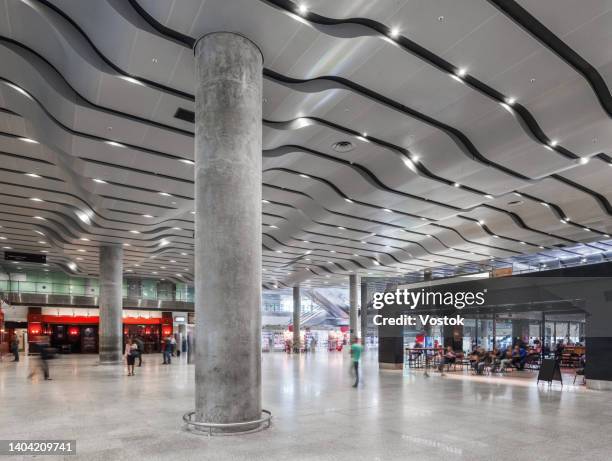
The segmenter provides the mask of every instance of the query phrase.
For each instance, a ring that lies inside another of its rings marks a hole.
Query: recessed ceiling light
[[[146,218],[150,219],[154,217],[153,216],[148,214],[143,214],[145,215],[141,215],[145,218]]]
[[[282,250],[276,250],[277,253],[282,253]]]
[[[43,217],[39,216],[36,216],[32,217],[35,219],[42,220],[47,220]]]
[[[0,236],[0,240],[7,240],[7,238],[3,236]]]
[[[299,174],[299,176],[303,178],[307,179],[311,178],[307,175],[303,174]]]
[[[174,274],[178,277],[183,277],[183,275],[181,274]]]
[[[77,249],[78,252],[86,252],[86,250],[84,249]]]
[[[45,241],[38,241],[39,244],[47,244],[47,242]]]
[[[126,272],[133,272],[133,270],[131,269],[126,269]]]
[[[456,75],[460,77],[464,77],[467,73],[467,69],[465,68],[461,68],[457,69]]]
[[[492,237],[495,238],[499,238],[499,236],[494,234]]]
[[[155,272],[152,272],[153,275],[157,275],[159,273]]]
[[[374,260],[373,261],[374,265],[379,266],[380,264],[378,261]]]
[[[170,197],[171,195],[170,193],[164,192],[158,192],[159,195]]]
[[[31,201],[38,202],[43,202],[43,200],[42,199],[33,197],[34,198],[30,198]]]
[[[338,142],[337,142],[332,145],[332,149],[336,151],[341,153],[345,153],[353,150],[354,149],[354,145],[349,141],[340,141]]]
[[[133,84],[138,84],[136,85],[144,86],[143,83],[136,79],[132,77],[126,76],[120,76],[118,77],[124,80]]]
[[[187,253],[183,252],[180,254],[183,256],[187,256]]]
[[[539,246],[540,249],[544,249],[546,247],[542,246]]]
[[[107,184],[107,182],[101,179],[97,178],[93,178],[92,180],[97,183],[103,184]]]
[[[551,205],[547,204],[549,203],[541,202],[541,206],[542,205],[546,207],[548,207]]]
[[[118,142],[112,141],[105,141],[103,142],[114,147],[119,147],[123,148],[127,147],[125,145]]]
[[[298,13],[301,15],[305,15],[308,11],[308,7],[304,4],[303,3],[299,5],[298,6]]]
[[[12,247],[6,246],[4,247],[3,248],[3,249],[10,250],[12,249]]]
[[[194,161],[187,159],[180,159],[179,161],[186,164],[190,165],[194,165],[195,163]]]
[[[515,104],[516,100],[514,97],[508,97],[510,98],[506,98],[506,100],[505,100],[508,105],[512,105]]]
[[[579,159],[579,163],[583,165],[588,163],[590,159],[591,158],[585,157],[583,157]]]
[[[492,199],[494,198],[493,196],[489,194],[485,194],[484,197],[488,199]]]
[[[28,143],[39,144],[39,142],[35,140],[29,138],[23,137],[20,138],[20,140]]]
[[[454,187],[459,188],[460,186],[460,184],[456,182],[453,184]]]
[[[344,227],[340,226],[338,226],[337,229],[342,230],[346,230]]]
[[[129,232],[133,234],[139,234],[141,233],[137,230],[130,230]]]
[[[271,203],[267,200],[263,199],[262,199],[262,203],[267,204]]]
[[[83,238],[85,237],[79,239],[82,241],[91,241],[87,238]]]
[[[193,215],[194,215],[197,213],[194,211],[189,212]]]
[[[602,235],[606,238],[610,238],[610,235],[608,234],[604,234]]]
[[[556,140],[552,140],[549,142],[549,146],[554,147],[558,145],[558,141]]]
[[[47,250],[41,250],[41,253],[49,253],[49,251]]]
[[[589,232],[591,231],[591,229],[584,227],[583,230]]]
[[[176,230],[178,230],[179,231],[183,229],[179,227],[174,227],[171,229]]]
[[[523,245],[527,244],[526,243],[522,241],[518,242]]]
[[[363,132],[362,135],[362,137],[366,138],[367,136],[367,132]]]
[[[25,175],[33,178],[41,178],[41,176],[37,174],[33,173],[25,173]]]
[[[383,211],[390,213],[394,212],[390,209],[386,208],[385,208],[384,207]]]
[[[277,229],[279,228],[275,225],[269,225],[268,227],[275,229]]]
[[[392,27],[390,31],[390,36],[394,38],[397,38],[399,36],[400,32],[399,28],[395,27]]]

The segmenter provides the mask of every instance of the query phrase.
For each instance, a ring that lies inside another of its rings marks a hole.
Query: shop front
[[[33,312],[28,313],[28,339],[31,344],[37,342],[41,336],[47,337],[52,347],[60,353],[98,353],[99,341],[99,318],[97,309],[35,308],[30,308]],[[123,327],[124,341],[128,336],[141,338],[145,346],[145,353],[161,352],[161,344],[164,337],[172,334],[172,323],[168,324],[161,312],[131,311],[123,311]],[[29,349],[35,351],[35,347]]]

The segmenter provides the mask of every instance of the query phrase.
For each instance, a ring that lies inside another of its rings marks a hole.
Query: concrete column
[[[300,289],[299,285],[293,286],[293,351],[299,353],[300,351],[300,331],[301,327],[300,323],[301,309],[301,300]]]
[[[99,357],[100,363],[118,363],[122,361],[123,350],[122,313],[122,285],[123,263],[123,248],[119,246],[102,246],[99,250]]]
[[[203,36],[195,43],[195,203],[196,207],[195,260],[195,318],[195,386],[196,420],[215,423],[231,423],[255,420],[261,417],[261,309],[262,219],[262,79],[263,57],[257,46],[247,38],[234,33],[218,32]]]
[[[362,278],[360,287],[361,289],[360,304],[361,320],[360,318],[361,328],[360,327],[362,343],[364,346],[364,352],[365,350],[365,342],[367,333],[368,325],[367,307],[369,302],[368,295],[368,289],[367,284]]]
[[[351,342],[359,337],[358,324],[358,308],[357,287],[358,279],[356,274],[350,274],[349,277],[350,303],[349,314],[349,318],[350,338]]]

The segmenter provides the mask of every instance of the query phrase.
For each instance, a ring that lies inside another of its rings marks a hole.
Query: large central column
[[[99,250],[99,355],[100,363],[118,363],[122,361],[122,284],[123,262],[123,248],[119,246],[102,246]]]
[[[196,223],[195,246],[195,292],[196,298],[195,379],[196,421],[219,423],[232,423],[256,420],[261,417],[261,336],[262,192],[262,79],[263,56],[257,46],[245,37],[234,33],[220,32],[206,35],[198,40],[194,49],[196,69],[195,118],[195,171]]]
[[[301,302],[300,289],[299,285],[293,286],[293,348],[294,352],[300,352],[300,332],[301,326],[300,322],[301,310]]]
[[[349,296],[350,300],[349,313],[349,320],[350,338],[351,342],[355,341],[359,337],[358,330],[358,305],[357,282],[357,275],[352,273],[349,277]]]

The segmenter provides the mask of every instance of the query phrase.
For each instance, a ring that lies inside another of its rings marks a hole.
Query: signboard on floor
[[[553,380],[559,381],[562,386],[562,379],[559,362],[554,359],[543,359],[539,371],[537,380],[538,384],[540,380],[549,382],[551,385]]]
[[[7,261],[30,262],[33,263],[46,263],[46,255],[36,254],[23,253],[11,252],[6,251],[4,254],[4,259]]]

